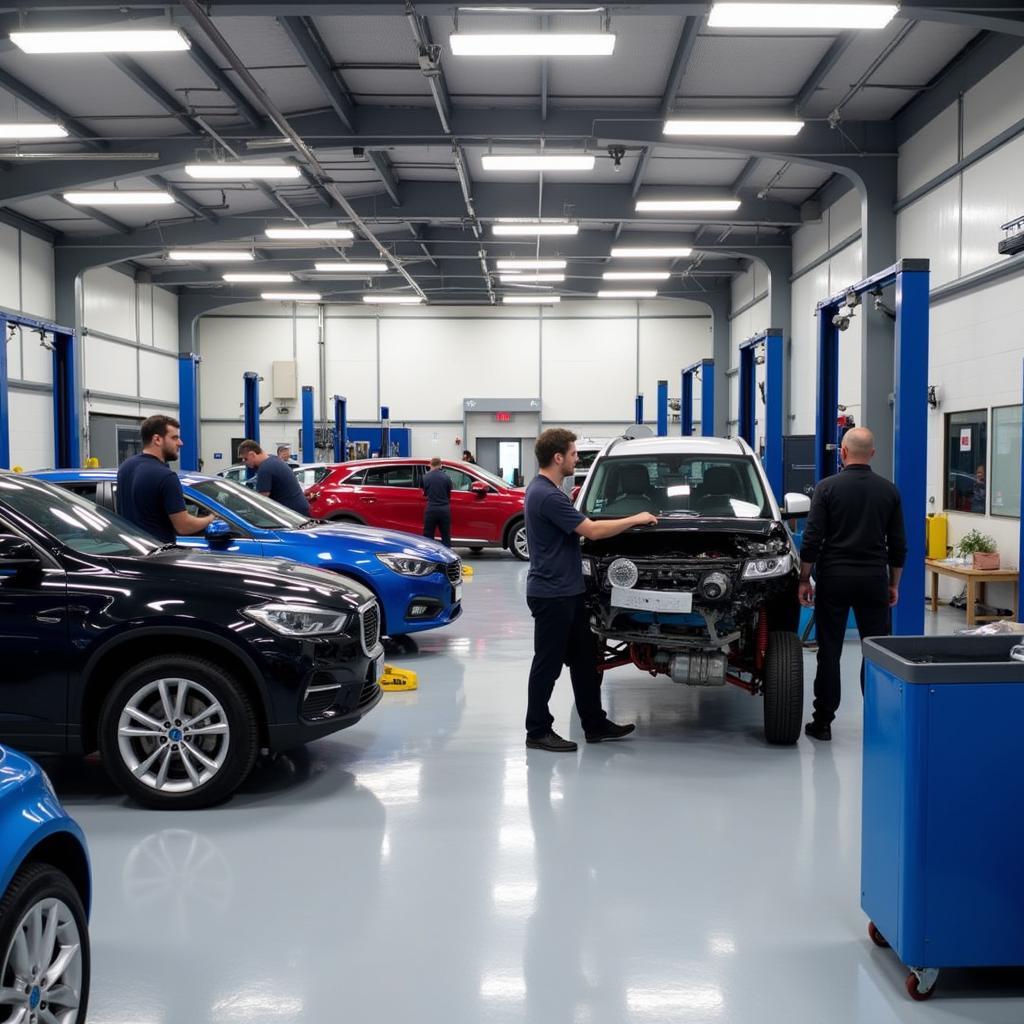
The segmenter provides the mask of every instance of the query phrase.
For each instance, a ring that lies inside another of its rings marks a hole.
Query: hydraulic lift
[[[332,399],[334,407],[334,461],[338,463],[347,461],[348,456],[347,397],[336,395]]]
[[[380,458],[387,458],[391,456],[390,428],[390,410],[388,406],[380,406],[381,440]]]
[[[79,468],[81,464],[81,435],[76,363],[78,356],[73,329],[52,323],[8,312],[0,312],[0,468],[9,469],[11,464],[10,445],[10,409],[8,379],[7,345],[9,328],[19,326],[37,333],[43,338],[48,335],[52,336],[52,358],[54,433],[54,468]]]
[[[919,635],[924,633],[925,553],[925,534],[917,525],[926,508],[926,469],[928,397],[929,303],[929,260],[906,259],[818,303],[818,374],[815,455],[817,481],[838,471],[839,442],[836,412],[839,398],[839,334],[846,328],[865,294],[880,296],[882,288],[895,284],[895,324],[893,366],[893,480],[901,495],[907,529],[907,558],[901,582],[901,597],[892,614],[892,632],[898,635]],[[872,385],[885,388],[887,382],[879,381]]]
[[[663,437],[668,435],[668,404],[669,400],[667,380],[659,380],[657,384],[657,436]]]
[[[190,353],[179,353],[179,413],[180,427],[183,443],[179,456],[180,470],[187,472],[197,472],[199,468],[200,424],[198,393],[198,366],[201,360],[200,355]]]
[[[637,424],[643,424],[644,420],[644,397],[642,393],[638,393],[635,398],[635,415],[634,422]]]
[[[680,411],[681,433],[684,437],[693,435],[693,382],[695,376],[699,376],[701,383],[701,434],[705,437],[714,436],[714,359],[706,358],[694,363],[682,370],[681,379],[681,406]]]
[[[259,443],[260,437],[260,420],[259,387],[260,378],[259,374],[253,371],[246,371],[243,375],[243,382],[244,434],[246,438]]]
[[[312,386],[302,386],[301,404],[302,412],[302,463],[311,463],[315,462],[315,440],[314,390]]]
[[[739,344],[739,434],[756,452],[757,396],[756,370],[758,350],[764,349],[765,376],[763,398],[765,408],[763,429],[764,449],[760,454],[772,491],[781,506],[784,500],[783,419],[783,338],[781,329],[771,328],[751,337]]]

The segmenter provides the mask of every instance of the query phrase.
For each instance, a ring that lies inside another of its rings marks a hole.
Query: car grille
[[[362,708],[374,700],[380,690],[379,684],[371,678],[364,685],[360,693],[357,707]]]
[[[378,604],[374,601],[364,606],[359,610],[361,629],[361,640],[364,653],[371,655],[379,645],[380,635],[380,614]]]
[[[635,588],[651,590],[672,590],[693,591],[697,589],[701,577],[708,571],[715,569],[733,575],[737,568],[736,563],[706,560],[697,568],[692,561],[679,562],[665,561],[635,561],[639,575]],[[607,570],[613,559],[609,559],[601,564],[601,581],[607,586]]]
[[[454,586],[462,582],[462,564],[459,559],[454,562],[450,563],[446,566],[446,571],[449,582]]]
[[[316,719],[335,704],[341,686],[335,685],[308,688],[301,709],[301,716],[306,719]]]

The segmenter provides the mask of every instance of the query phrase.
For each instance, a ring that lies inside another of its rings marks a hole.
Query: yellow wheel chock
[[[381,690],[392,692],[406,692],[418,689],[418,674],[414,671],[400,669],[385,663],[380,681]]]
[[[462,574],[464,578],[471,577],[474,575],[474,571],[473,567],[467,564],[463,564],[462,569]]]

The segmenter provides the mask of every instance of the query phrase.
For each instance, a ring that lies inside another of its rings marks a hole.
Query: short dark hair
[[[255,454],[262,454],[262,447],[255,441],[250,439],[246,439],[239,443],[237,451],[240,458],[247,453],[251,452]]]
[[[280,455],[281,452],[285,450],[290,450],[291,446],[290,443],[286,443],[282,444],[279,444],[276,449],[277,454]]]
[[[180,428],[180,423],[174,418],[160,413],[149,417],[142,422],[140,429],[141,438],[144,448],[150,444],[154,436],[161,436],[165,435],[169,426]]]
[[[557,454],[567,455],[570,446],[576,441],[577,437],[574,433],[564,428],[549,428],[541,433],[537,440],[535,447],[535,453],[540,468],[547,468],[552,462]]]

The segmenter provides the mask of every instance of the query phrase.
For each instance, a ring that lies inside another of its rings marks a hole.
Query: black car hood
[[[636,527],[609,539],[597,541],[583,541],[583,551],[598,555],[613,554],[654,557],[661,555],[677,555],[687,551],[695,553],[710,550],[743,549],[745,541],[761,543],[775,536],[786,536],[784,524],[768,519],[753,519],[747,520],[698,518],[662,518],[656,527]]]

